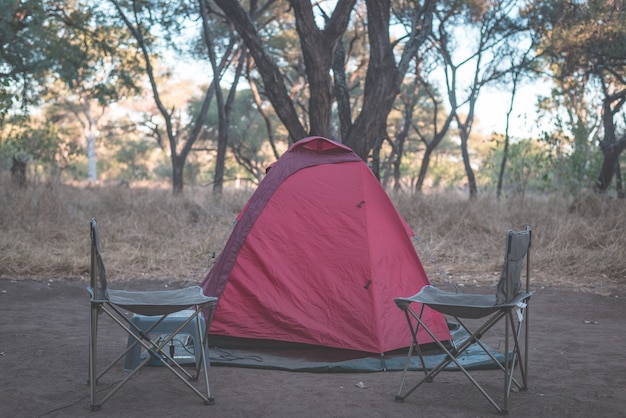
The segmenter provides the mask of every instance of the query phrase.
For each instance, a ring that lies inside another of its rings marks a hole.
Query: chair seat
[[[503,309],[516,306],[522,301],[533,294],[530,292],[519,292],[510,302],[503,304],[496,304],[496,295],[464,294],[444,291],[433,286],[424,286],[418,293],[410,297],[397,298],[393,300],[400,309],[405,310],[412,303],[421,303],[428,306],[433,309],[444,314],[464,318],[481,318]]]
[[[214,302],[218,299],[214,297],[204,296],[201,286],[193,286],[185,288],[172,290],[144,291],[107,290],[108,300],[112,303],[134,313],[148,316],[169,314],[183,310],[191,306],[198,305],[202,305]]]

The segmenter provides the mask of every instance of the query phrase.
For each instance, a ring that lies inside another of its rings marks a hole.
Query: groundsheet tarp
[[[254,341],[254,345],[248,341],[237,339],[225,339],[213,338],[210,344],[210,358],[212,366],[228,366],[285,370],[307,372],[358,372],[403,371],[406,364],[408,349],[398,350],[382,355],[321,347],[294,345],[288,346],[267,342]],[[486,369],[497,367],[481,347],[473,343],[458,360],[467,370]],[[427,369],[434,367],[444,359],[445,355],[432,344],[422,350]],[[455,345],[460,345],[469,335],[462,328],[452,325],[450,330]],[[421,370],[422,366],[418,355],[414,351],[409,368],[411,370]],[[504,361],[504,355],[487,346],[491,353],[500,361]],[[447,369],[451,370],[458,369],[453,362]]]

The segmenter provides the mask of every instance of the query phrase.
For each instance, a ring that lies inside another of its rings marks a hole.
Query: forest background
[[[499,253],[501,231],[528,223],[543,228],[538,234],[543,250],[536,260],[548,276],[558,268],[559,280],[591,283],[600,287],[625,280],[622,168],[626,136],[623,106],[626,101],[626,14],[624,1],[563,0],[283,1],[186,0],[174,3],[154,0],[64,1],[0,1],[0,179],[3,191],[0,274],[9,276],[84,275],[87,267],[82,259],[84,220],[96,215],[107,219],[114,231],[111,238],[123,243],[118,274],[190,277],[188,269],[221,240],[221,234],[264,174],[265,168],[296,140],[309,135],[325,136],[351,146],[370,166],[424,242],[420,252],[430,254],[443,278],[465,255],[467,271],[479,271],[485,255]],[[476,112],[484,93],[495,90],[508,99],[504,109],[492,109],[493,115]],[[520,97],[538,83],[545,87],[531,112],[519,108]],[[503,131],[485,132],[480,126],[495,115]],[[522,119],[527,132],[512,129]]]

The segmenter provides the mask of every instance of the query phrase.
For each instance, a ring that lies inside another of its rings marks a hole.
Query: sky
[[[542,129],[536,122],[537,117],[536,104],[538,97],[549,93],[549,86],[541,81],[538,81],[519,86],[510,121],[510,135],[519,139],[540,136]],[[504,133],[506,126],[506,113],[510,105],[510,96],[511,92],[498,88],[487,87],[482,91],[476,106],[476,114],[478,121],[476,128],[484,134],[489,135],[493,132]]]

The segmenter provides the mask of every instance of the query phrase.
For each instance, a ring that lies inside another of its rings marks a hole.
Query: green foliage
[[[522,196],[530,192],[540,192],[561,190],[559,182],[562,181],[558,172],[553,170],[557,167],[553,164],[550,151],[541,142],[530,139],[526,139],[509,144],[506,168],[503,179],[503,190],[505,195],[517,195]],[[484,162],[479,174],[487,189],[495,189],[498,182],[503,155],[503,136],[495,136],[492,140],[495,146],[488,158]]]
[[[438,158],[430,166],[428,179],[429,187],[435,190],[455,188],[463,186],[465,175],[462,164],[459,164],[459,161],[455,159],[443,158]]]
[[[7,170],[15,153],[29,154],[34,172],[49,172],[54,167],[75,178],[84,179],[86,157],[79,155],[85,137],[79,114],[89,112],[101,135],[98,141],[98,169],[106,180],[159,180],[173,175],[166,153],[156,147],[152,133],[164,144],[166,126],[146,97],[116,113],[106,114],[107,106],[121,99],[136,96],[146,70],[135,40],[115,9],[116,4],[130,16],[136,11],[136,21],[155,68],[160,85],[166,110],[171,112],[176,145],[179,151],[199,112],[200,102],[188,99],[199,95],[204,88],[184,90],[175,84],[171,64],[164,59],[208,61],[197,2],[188,0],[173,3],[162,0],[99,2],[74,0],[0,1],[0,165]],[[604,87],[611,93],[623,85],[626,51],[626,12],[622,2],[606,1],[539,0],[530,2],[524,15],[533,24],[547,71],[555,76],[555,88],[542,104],[549,127],[540,142],[527,140],[510,144],[504,189],[517,194],[533,190],[559,189],[572,195],[591,184],[603,159],[597,143],[601,133],[598,105]],[[285,150],[287,134],[271,106],[267,105],[270,129],[258,111],[249,90],[241,88],[233,104],[224,180],[243,178],[258,182],[275,155],[269,144],[270,134],[278,138],[279,153]],[[309,93],[299,39],[289,2],[281,1],[266,3],[251,15],[270,58],[277,62],[286,79],[301,122],[307,125]],[[445,112],[436,115],[424,87],[414,90],[407,82],[387,122],[387,135],[393,139],[403,127],[402,99],[409,100],[412,94],[419,95],[400,169],[406,184],[417,177],[425,142],[435,135],[434,121],[440,125]],[[369,63],[365,4],[352,10],[352,21],[343,37],[351,116],[355,119],[363,105],[365,72]],[[208,184],[213,182],[218,119],[214,100],[198,142],[185,165],[185,183]],[[452,131],[434,151],[426,182],[430,187],[444,188],[463,183],[464,175],[457,142],[451,142]],[[437,3],[439,20],[458,17],[457,25],[477,28],[486,19],[489,3],[483,0],[461,1],[452,0]],[[495,150],[489,156],[474,142],[469,150],[477,167],[480,185],[495,186],[502,158],[501,139],[497,137]],[[408,1],[392,2],[395,42],[401,46],[402,27],[407,31],[415,24],[413,11],[424,4]],[[209,19],[218,62],[230,46],[232,26],[225,23],[223,14],[211,13]],[[422,61],[413,71],[426,80],[442,75],[442,67],[431,55],[433,43],[418,55]],[[503,54],[515,46],[514,41],[498,50],[499,60],[484,60],[496,70],[507,64]],[[256,80],[263,100],[268,100],[254,62],[249,61],[249,76]],[[113,133],[97,123],[98,116],[114,125],[127,125],[122,132]],[[45,122],[15,115],[28,115],[36,110],[49,119]],[[386,164],[393,156],[390,147],[384,147],[380,159]],[[623,112],[615,117],[618,134],[624,129]],[[221,81],[226,97],[231,73],[226,72]],[[332,129],[340,138],[337,117],[331,118]],[[143,131],[149,118],[151,133]],[[439,108],[444,106],[436,90]],[[389,163],[381,173],[389,174]],[[246,9],[257,4],[244,2]],[[219,10],[211,2],[212,12]],[[328,8],[328,1],[318,6]]]
[[[2,0],[0,16],[0,65],[4,87],[14,92],[20,92],[19,97],[23,105],[36,104],[49,87],[51,79],[62,81],[73,94],[88,90],[91,97],[98,99],[102,103],[107,103],[130,91],[137,92],[136,73],[143,71],[137,56],[128,46],[130,37],[115,26],[115,22],[107,19],[96,3],[75,0],[60,2],[50,0],[44,1],[15,2]]]
[[[14,155],[23,155],[28,156],[31,173],[47,178],[58,175],[60,171],[64,170],[71,166],[76,160],[81,151],[80,146],[74,142],[67,139],[76,135],[64,127],[60,127],[48,121],[31,121],[19,115],[10,119],[4,126],[3,135],[0,139],[0,160],[5,168],[9,166]]]
[[[555,129],[544,137],[546,141],[556,152],[554,161],[561,167],[566,167],[565,176],[571,176],[568,189],[572,191],[578,187],[590,185],[589,169],[597,170],[594,185],[599,191],[606,191],[614,173],[615,166],[626,140],[622,140],[621,147],[614,147],[617,138],[626,132],[624,121],[623,96],[626,90],[626,11],[623,1],[590,1],[540,0],[532,3],[527,10],[531,25],[540,42],[538,52],[557,87],[545,101],[551,119],[556,117]],[[597,162],[598,152],[596,142],[605,143],[601,150],[604,162],[601,166]]]
[[[624,58],[626,54],[626,9],[622,1],[602,1],[588,0],[575,2],[568,0],[540,0],[532,2],[527,11],[534,28],[542,40],[540,47],[543,56],[558,64],[558,69],[553,67],[558,76],[565,77],[585,73],[600,71],[604,68],[611,68],[618,73],[624,74]]]
[[[4,106],[12,105],[14,101],[6,99],[13,97],[18,98],[22,103],[27,104],[31,102],[31,93],[36,82],[42,78],[50,64],[46,50],[54,40],[48,30],[41,25],[46,18],[45,5],[41,2],[19,2],[7,0],[0,0],[0,75],[2,79],[2,100],[0,104],[3,106],[1,113],[6,114],[9,108]]]
[[[158,147],[152,142],[141,140],[131,140],[125,142],[117,151],[114,155],[115,160],[121,165],[121,177],[126,180],[144,180],[152,178],[149,166],[146,164],[149,160],[149,155]]]
[[[229,147],[235,159],[227,169],[226,177],[246,177],[256,183],[265,171],[265,167],[274,159],[268,144],[268,134],[264,119],[257,110],[250,89],[242,89],[237,92],[232,107],[231,125],[229,129]],[[210,108],[205,124],[207,141],[215,147],[217,140],[217,130],[218,122],[217,107],[214,102]],[[270,111],[272,126],[278,126],[279,122],[274,113]]]
[[[554,189],[558,189],[573,195],[577,194],[586,188],[590,187],[594,178],[599,170],[602,162],[602,154],[598,148],[593,148],[584,145],[591,145],[587,142],[581,143],[580,139],[573,138],[563,134],[551,133],[553,134],[544,133],[542,140],[548,147],[548,151],[546,155],[547,160],[552,170],[550,179]]]

